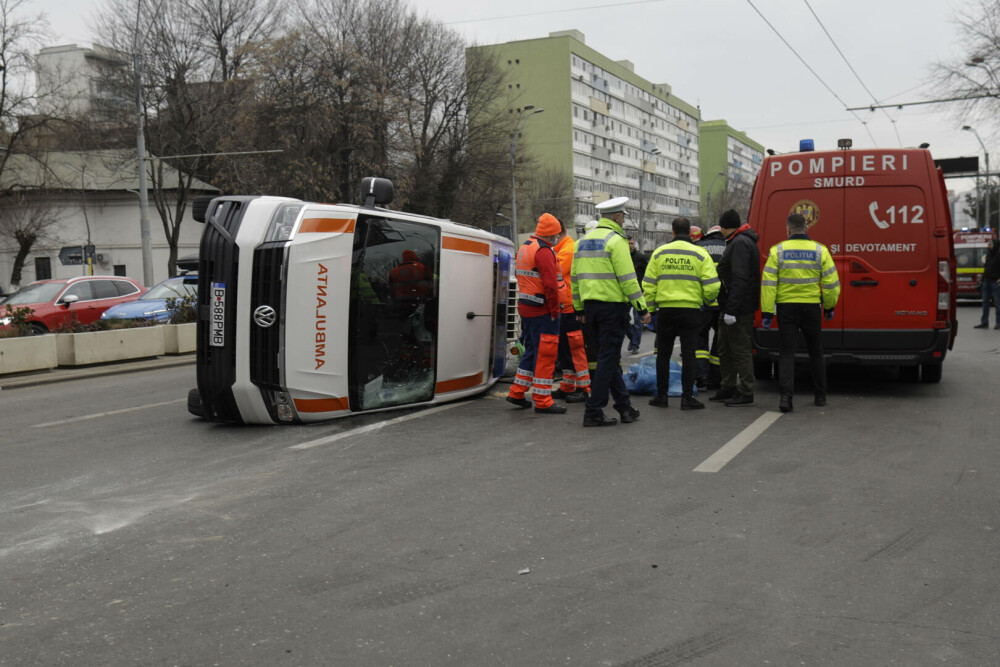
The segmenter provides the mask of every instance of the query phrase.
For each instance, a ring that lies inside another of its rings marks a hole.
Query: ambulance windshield
[[[440,231],[434,226],[364,215],[359,219],[352,259],[349,358],[350,401],[353,410],[367,410],[430,401],[434,395],[437,351],[438,289],[437,279],[440,248]]]

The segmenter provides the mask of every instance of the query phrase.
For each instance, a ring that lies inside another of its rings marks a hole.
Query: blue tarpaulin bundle
[[[630,394],[649,395],[655,395],[657,388],[656,363],[656,355],[651,355],[641,359],[639,363],[633,364],[624,374],[624,381]],[[681,365],[671,358],[668,389],[668,396],[677,397],[682,396],[681,377]],[[697,387],[693,391],[697,395]]]

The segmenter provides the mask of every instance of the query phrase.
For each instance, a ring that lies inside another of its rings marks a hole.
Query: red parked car
[[[139,283],[129,278],[114,276],[83,276],[78,278],[36,281],[22,288],[8,297],[0,307],[0,326],[8,326],[11,320],[5,309],[15,307],[28,307],[34,310],[28,321],[35,335],[47,333],[72,320],[74,313],[80,324],[89,324],[98,320],[103,312],[112,306],[137,299],[146,291]]]

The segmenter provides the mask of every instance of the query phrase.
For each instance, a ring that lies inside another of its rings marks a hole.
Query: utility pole
[[[985,216],[982,227],[991,227],[990,209],[991,191],[989,159],[989,154],[984,143],[976,130],[968,125],[966,125],[961,128],[966,131],[970,131],[975,135],[981,146],[984,152],[986,169]],[[979,204],[977,200],[977,213]],[[977,179],[977,191],[978,189],[978,177]]]
[[[641,154],[639,176],[639,242],[638,247],[640,251],[644,251],[646,231],[644,212],[644,190],[645,156],[648,152],[651,156],[660,155],[660,149],[653,147],[647,150],[647,145],[653,146],[652,142],[641,140],[640,145]]]
[[[133,50],[133,59],[136,90],[135,104],[136,112],[137,158],[139,186],[141,250],[143,269],[143,285],[148,288],[153,285],[153,267],[152,250],[148,212],[148,193],[146,171],[143,104],[142,99],[142,82],[141,63],[138,52],[138,38],[142,0],[137,0],[137,6]]]
[[[518,238],[516,204],[516,145],[522,122],[528,117],[535,114],[545,112],[542,108],[536,108],[532,105],[526,105],[518,111],[518,117],[511,139],[510,153],[511,161],[511,239],[516,248]],[[522,115],[526,111],[531,112],[526,115]]]

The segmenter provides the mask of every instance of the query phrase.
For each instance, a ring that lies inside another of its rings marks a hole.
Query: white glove
[[[726,314],[723,316],[723,320],[726,325],[731,325],[735,324],[737,320],[736,316],[730,314]]]

